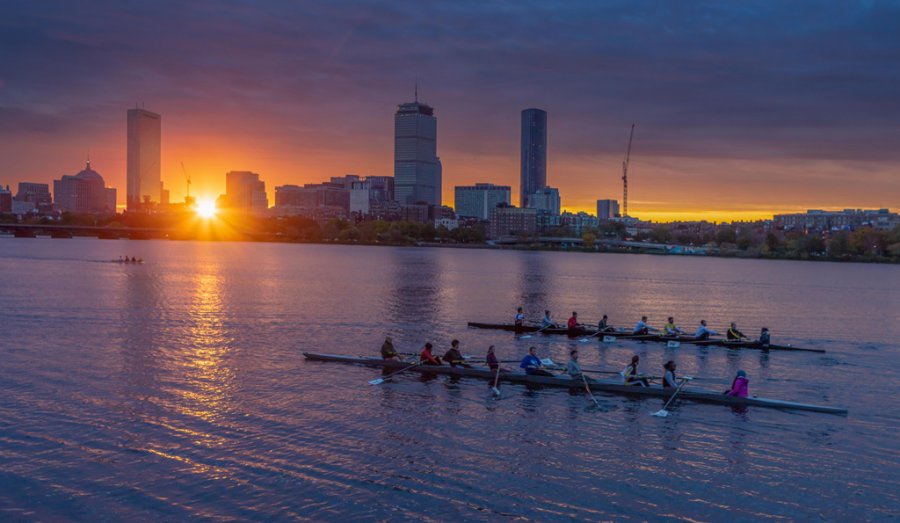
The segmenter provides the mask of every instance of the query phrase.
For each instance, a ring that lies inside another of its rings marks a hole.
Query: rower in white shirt
[[[642,316],[640,321],[636,325],[633,331],[633,335],[648,335],[651,331],[655,332],[659,332],[659,330],[651,326],[647,323],[648,317],[646,316]]]
[[[708,328],[705,320],[701,320],[700,324],[694,335],[695,338],[699,340],[708,340],[711,335],[718,335],[718,333]]]

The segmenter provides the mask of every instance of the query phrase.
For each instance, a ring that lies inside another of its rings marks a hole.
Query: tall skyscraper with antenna
[[[161,115],[139,108],[127,110],[127,174],[126,201],[128,210],[138,210],[148,208],[161,202]]]
[[[394,155],[395,200],[403,204],[422,202],[435,205],[441,205],[442,176],[440,160],[437,155],[436,146],[437,121],[432,107],[418,100],[417,83],[414,94],[414,102],[400,104],[395,114]]]
[[[540,109],[530,108],[522,111],[521,116],[521,167],[520,190],[520,206],[524,208],[528,207],[529,199],[534,193],[543,189],[547,186],[547,112]]]

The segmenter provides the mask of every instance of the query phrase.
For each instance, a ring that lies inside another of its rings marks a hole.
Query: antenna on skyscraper
[[[418,100],[418,83],[417,78],[416,76],[414,91],[414,100],[417,104]]]
[[[623,211],[622,216],[623,218],[628,217],[628,182],[627,175],[630,157],[631,148],[635,124],[633,122],[631,129],[625,158],[623,162],[623,178],[622,176],[623,184]]]

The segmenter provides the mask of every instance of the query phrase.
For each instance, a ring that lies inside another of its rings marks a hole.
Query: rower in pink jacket
[[[749,379],[748,378],[745,371],[739,370],[735,378],[734,379],[730,390],[726,391],[724,394],[729,396],[744,397],[748,396]]]

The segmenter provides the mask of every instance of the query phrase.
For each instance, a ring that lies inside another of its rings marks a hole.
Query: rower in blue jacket
[[[544,369],[540,359],[536,355],[536,348],[532,346],[529,349],[529,354],[524,357],[520,364],[520,368],[524,369],[527,375],[551,376],[555,376]]]

